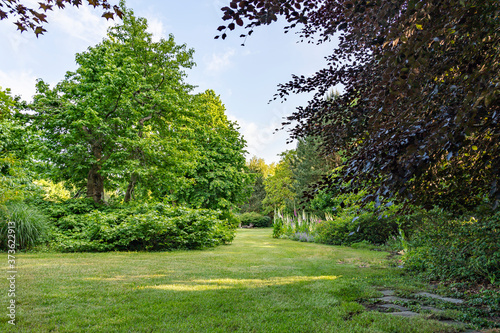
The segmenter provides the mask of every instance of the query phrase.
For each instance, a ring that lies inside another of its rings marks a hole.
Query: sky
[[[268,103],[276,92],[278,84],[288,82],[293,74],[309,76],[326,65],[324,57],[332,52],[334,42],[318,45],[298,43],[299,37],[292,32],[284,34],[283,27],[287,24],[282,20],[268,26],[258,27],[242,46],[243,39],[238,36],[246,31],[242,29],[230,32],[225,40],[213,38],[218,34],[217,27],[224,24],[221,8],[228,5],[229,0],[128,0],[126,4],[135,14],[148,20],[149,30],[157,39],[173,34],[177,44],[184,44],[195,50],[194,60],[197,65],[192,69],[186,71],[188,83],[197,86],[195,93],[211,88],[220,96],[229,119],[237,122],[247,143],[247,160],[253,156],[264,158],[267,163],[278,162],[280,152],[295,148],[295,144],[286,144],[289,135],[286,130],[276,132],[275,128],[280,128],[283,117],[291,114],[297,106],[306,104],[311,95],[303,94],[290,96],[283,104],[278,100]],[[0,20],[0,87],[12,89],[12,95],[20,95],[25,100],[30,100],[35,93],[35,82],[39,77],[52,86],[64,79],[65,72],[76,70],[75,55],[100,42],[106,35],[107,28],[118,22],[100,17],[102,11],[86,5],[79,8],[69,7],[63,10],[56,9],[48,14],[45,34],[38,37],[29,32],[20,33],[11,20]],[[24,0],[23,3],[35,3],[38,1]],[[119,0],[108,0],[113,4],[117,4]]]

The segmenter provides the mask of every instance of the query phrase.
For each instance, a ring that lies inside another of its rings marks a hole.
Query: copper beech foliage
[[[121,18],[123,14],[118,5],[110,5],[107,0],[89,0],[85,1],[79,0],[42,0],[38,2],[39,7],[35,8],[26,3],[26,1],[16,0],[0,0],[0,20],[11,18],[18,18],[14,23],[21,32],[28,30],[32,30],[37,37],[45,32],[44,24],[48,23],[46,19],[46,12],[53,9],[55,7],[62,9],[67,5],[79,7],[83,2],[87,2],[90,6],[103,8],[103,12],[102,17],[109,19],[113,19],[115,15]]]
[[[275,98],[285,98],[289,94],[315,91],[314,97],[306,106],[298,108],[283,125],[290,125],[291,139],[317,134],[324,139],[326,155],[341,149],[349,153],[341,185],[352,179],[350,190],[368,185],[373,194],[364,199],[378,201],[396,196],[425,205],[454,203],[470,209],[488,194],[496,209],[500,198],[500,125],[500,77],[500,0],[380,0],[366,1],[344,0],[265,0],[233,1],[223,9],[223,20],[231,23],[219,27],[224,40],[227,31],[241,26],[245,29],[244,38],[257,26],[270,24],[282,16],[289,24],[284,30],[298,29],[300,40],[320,44],[339,38],[339,44],[326,59],[326,66],[309,77],[293,75],[292,81],[279,86]],[[346,91],[334,101],[324,100],[325,93],[337,84],[343,84]]]

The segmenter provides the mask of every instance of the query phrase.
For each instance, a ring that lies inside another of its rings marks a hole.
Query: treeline
[[[8,90],[0,91],[0,213],[2,220],[0,243],[5,250],[7,243],[7,220],[16,222],[17,249],[32,247],[38,244],[65,251],[157,250],[180,248],[201,248],[231,242],[237,222],[232,211],[246,199],[251,176],[245,172],[244,143],[236,123],[228,120],[221,99],[211,89],[194,95],[192,86],[185,82],[185,70],[193,66],[193,50],[175,43],[173,35],[154,43],[145,19],[135,17],[133,12],[122,4],[123,22],[109,29],[107,37],[100,43],[76,55],[77,70],[67,73],[64,79],[52,88],[41,79],[36,83],[37,92],[30,104],[12,96]]]

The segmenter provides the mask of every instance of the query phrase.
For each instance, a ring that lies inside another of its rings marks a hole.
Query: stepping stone
[[[395,294],[394,290],[383,290],[379,291],[384,295],[382,296],[393,296]]]
[[[425,292],[422,292],[415,294],[418,295],[435,299],[437,299],[442,301],[451,303],[456,304],[462,304],[464,301],[460,299],[445,297],[438,295]]]
[[[403,311],[401,312],[395,312],[389,313],[389,314],[397,316],[406,317],[413,317],[418,315],[419,314],[411,311]]]
[[[409,311],[408,309],[402,306],[397,305],[393,304],[384,304],[379,306],[382,308],[393,309],[400,311]]]
[[[430,306],[422,306],[421,309],[423,310],[427,310],[435,312],[442,312],[445,310],[440,309]]]
[[[378,298],[378,300],[388,303],[391,303],[395,301],[411,301],[408,299],[402,298],[394,296],[385,296],[381,298]]]

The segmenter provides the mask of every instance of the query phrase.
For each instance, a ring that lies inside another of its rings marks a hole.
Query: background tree
[[[33,147],[31,143],[30,134],[25,127],[19,110],[23,106],[18,97],[12,97],[9,89],[3,90],[0,87],[0,210],[8,201],[19,201],[24,199],[32,192],[36,190],[36,186],[32,183],[33,173],[33,165],[37,164],[31,159]]]
[[[266,194],[263,204],[265,207],[265,213],[271,213],[274,209],[284,210],[286,209],[293,210],[295,203],[295,199],[296,197],[293,186],[294,181],[291,169],[291,164],[296,155],[294,150],[282,152],[280,161],[276,166],[273,175],[265,179],[264,183]]]
[[[199,208],[219,209],[227,211],[243,203],[249,194],[248,186],[252,179],[246,171],[244,154],[246,143],[238,131],[237,124],[228,120],[225,114],[225,108],[220,99],[211,89],[203,93],[195,96],[195,107],[197,111],[197,121],[193,126],[196,153],[195,166],[185,174],[185,178],[189,180],[190,184],[178,190],[176,196],[178,200],[192,207]]]
[[[340,164],[340,157],[336,154],[327,155],[321,154],[321,147],[323,143],[322,139],[318,137],[307,136],[304,138],[300,138],[298,141],[295,155],[291,162],[290,166],[294,181],[293,186],[295,192],[298,200],[304,202],[311,198],[314,194],[309,192],[329,174],[332,169]]]
[[[27,3],[27,1],[17,0],[2,0],[0,3],[0,20],[16,18],[18,19],[14,23],[21,32],[28,30],[32,30],[37,36],[45,32],[44,24],[48,23],[46,19],[47,17],[45,13],[48,11],[53,10],[54,6],[60,9],[64,9],[66,5],[70,5],[78,7],[83,4],[82,0],[42,0],[37,2],[39,8],[32,7],[32,3]],[[102,17],[107,19],[114,18],[115,15],[121,18],[123,14],[119,6],[115,5],[112,6],[107,0],[87,0],[88,5],[93,6],[94,8],[98,7],[103,9]]]
[[[125,195],[127,201],[141,176],[158,176],[159,171],[164,181],[174,183],[180,173],[184,173],[183,157],[191,151],[189,137],[193,109],[189,109],[191,87],[183,82],[185,75],[182,69],[192,67],[192,50],[188,50],[185,45],[176,45],[173,36],[153,43],[151,34],[146,31],[147,23],[145,19],[135,17],[132,11],[124,8],[123,24],[109,29],[108,38],[101,43],[76,56],[76,61],[79,66],[75,72],[68,72],[64,80],[51,90],[41,79],[37,85],[37,91],[32,108],[35,112],[34,123],[43,139],[39,142],[41,157],[53,167],[55,180],[66,179],[79,186],[85,184],[88,197],[102,203],[105,184],[108,180],[123,181],[128,183]]]
[[[342,149],[349,153],[342,179],[345,184],[351,180],[351,190],[369,186],[372,194],[367,199],[397,196],[425,205],[433,203],[433,196],[425,194],[438,193],[469,207],[478,201],[465,201],[463,195],[453,198],[459,193],[460,183],[465,180],[473,198],[488,196],[496,209],[500,198],[500,127],[498,123],[500,119],[500,35],[499,24],[500,2],[493,0],[370,1],[255,0],[247,1],[232,0],[229,7],[223,7],[223,19],[232,21],[228,25],[219,27],[219,31],[231,30],[244,25],[251,32],[254,27],[274,22],[281,14],[290,24],[286,29],[301,26],[300,33],[302,40],[320,43],[339,37],[340,44],[326,59],[328,64],[311,77],[294,76],[290,82],[279,87],[279,98],[294,93],[315,91],[315,96],[307,106],[299,108],[288,120],[297,124],[291,131],[292,139],[316,134],[324,139],[325,154]],[[426,192],[426,184],[442,182],[442,174],[435,170],[448,160],[447,174],[456,179],[451,187],[442,186],[442,191]],[[340,82],[345,85],[345,93],[332,103],[324,100],[324,93]],[[465,154],[474,154],[466,168],[462,167]]]
[[[253,182],[251,185],[251,195],[245,203],[241,207],[241,212],[255,212],[262,213],[264,208],[262,203],[266,196],[266,192],[264,182],[268,177],[274,174],[275,165],[273,162],[269,165],[266,164],[264,159],[254,156],[247,162],[247,166],[250,174],[254,177]]]

